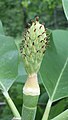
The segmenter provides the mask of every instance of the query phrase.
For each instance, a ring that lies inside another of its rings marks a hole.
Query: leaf
[[[55,117],[64,111],[65,107],[67,106],[66,103],[66,99],[63,99],[55,103],[53,103],[50,113],[49,118],[49,120]]]
[[[44,57],[40,71],[40,75],[44,85],[45,89],[46,89],[50,99],[51,99],[52,102],[56,101],[60,99],[68,96],[68,32],[66,31],[60,30],[56,30],[52,32],[53,39],[53,41],[51,37],[51,41],[50,46],[47,50],[45,54],[45,57]]]
[[[68,21],[68,0],[62,0],[64,11],[67,19]]]
[[[5,90],[6,88],[7,92],[11,86],[16,79],[16,77],[18,73],[17,74],[18,68],[18,52],[13,38],[2,35],[0,35],[0,88],[1,90]]]
[[[3,25],[2,27],[2,22],[0,20],[0,34],[3,34],[4,36]]]
[[[56,117],[50,120],[68,120],[68,109],[66,110],[62,113],[60,114]]]

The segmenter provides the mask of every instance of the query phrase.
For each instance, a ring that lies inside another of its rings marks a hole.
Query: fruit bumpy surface
[[[23,58],[23,60],[25,67],[26,71],[29,75],[35,73],[37,73],[38,72],[43,58],[46,48],[47,42],[46,37],[47,39],[46,33],[46,29],[45,31],[44,25],[40,24],[37,18],[34,22],[33,20],[31,27],[26,30],[28,31],[26,31],[23,39],[20,46],[20,50]]]

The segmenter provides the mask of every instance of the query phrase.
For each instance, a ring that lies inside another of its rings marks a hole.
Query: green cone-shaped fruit
[[[40,67],[42,60],[42,59],[44,55],[44,51],[45,53],[47,43],[46,38],[47,38],[46,33],[46,29],[45,31],[44,25],[40,24],[38,20],[38,19],[37,17],[34,23],[33,21],[31,27],[27,29],[27,30],[20,46],[20,50],[22,55],[25,67],[26,70],[29,75],[35,73],[37,73]]]

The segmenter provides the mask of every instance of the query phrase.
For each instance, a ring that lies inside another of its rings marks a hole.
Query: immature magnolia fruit
[[[29,27],[25,33],[25,35],[20,45],[20,49],[23,59],[25,67],[26,70],[29,75],[35,73],[37,73],[40,67],[46,48],[47,42],[46,38],[47,40],[46,31],[43,24],[40,24],[38,20],[38,17],[36,17],[36,20],[32,22],[32,24],[30,28]]]

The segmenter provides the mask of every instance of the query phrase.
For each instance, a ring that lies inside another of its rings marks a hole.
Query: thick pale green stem
[[[38,74],[34,74],[30,76],[29,76],[24,86],[23,91],[23,103],[22,116],[22,120],[35,120],[36,111],[37,107],[38,98],[40,93],[40,89],[38,84],[37,75]]]
[[[20,119],[21,118],[19,113],[15,105],[9,95],[7,91],[4,91],[3,94],[6,99],[6,100],[10,107],[13,114],[15,118],[19,118]]]
[[[49,98],[46,108],[45,109],[45,110],[42,120],[48,120],[49,113],[51,108],[52,102]]]
[[[30,108],[23,106],[23,111],[22,116],[23,114],[22,119],[23,120],[35,120],[36,110],[36,108]]]
[[[23,106],[22,115],[22,120],[35,120],[36,110],[37,108],[38,96],[34,96],[26,95],[23,94],[23,104],[24,102]]]
[[[28,108],[24,106],[23,107],[23,111],[22,115],[23,113],[22,120],[35,120],[36,110],[36,108]]]

